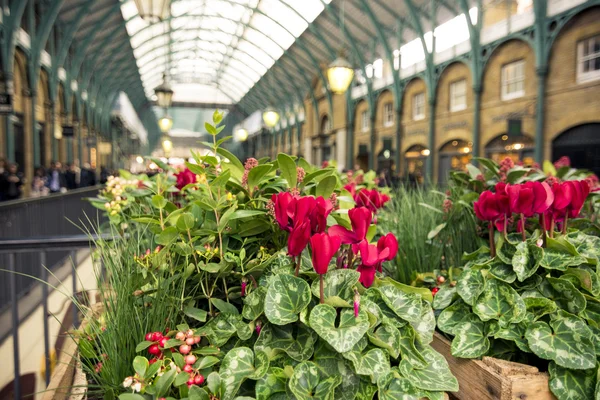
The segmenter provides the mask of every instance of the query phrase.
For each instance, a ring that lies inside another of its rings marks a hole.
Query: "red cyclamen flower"
[[[364,240],[365,240],[368,229],[372,221],[372,213],[367,207],[355,207],[347,212],[351,222],[352,230],[349,230],[340,225],[332,226],[329,230],[329,234],[335,236],[339,237],[344,244],[356,244]]]
[[[312,251],[312,259],[313,267],[316,273],[322,275],[327,272],[330,261],[338,250],[341,244],[341,239],[335,236],[331,236],[326,233],[316,233],[310,238],[310,242]]]
[[[509,198],[510,207],[511,211],[518,214],[522,214],[526,217],[530,217],[536,214],[541,214],[548,210],[554,200],[554,195],[552,190],[548,184],[544,182],[543,183],[530,181],[525,183],[517,185],[506,185],[506,192]]]
[[[177,178],[176,187],[180,190],[187,185],[196,182],[196,174],[193,173],[190,169],[186,168],[187,169],[181,170],[175,174],[176,178]]]
[[[311,231],[310,221],[307,220],[302,223],[295,226],[292,230],[288,238],[288,254],[293,257],[299,256],[307,245],[310,239],[310,235]]]

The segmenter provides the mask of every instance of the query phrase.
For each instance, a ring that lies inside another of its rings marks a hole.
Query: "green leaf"
[[[285,393],[287,385],[288,378],[283,369],[273,367],[268,370],[267,374],[256,382],[255,391],[257,400],[269,400],[274,395],[278,393]]]
[[[327,176],[320,181],[317,186],[316,191],[316,195],[317,197],[321,196],[326,199],[330,197],[334,191],[336,187],[337,183],[337,178],[334,176]]]
[[[551,319],[550,324],[540,321],[535,322],[529,326],[526,332],[526,336],[530,348],[538,357],[549,360],[555,361],[559,366],[572,369],[588,369],[596,367],[596,359],[592,333],[583,320],[562,310],[560,310],[556,316]]]
[[[156,391],[156,397],[161,397],[167,393],[170,389],[174,381],[176,373],[176,369],[170,369],[160,376],[158,378],[155,383]]]
[[[272,170],[272,166],[268,164],[266,165],[260,165],[252,168],[248,174],[248,187],[250,191],[253,191],[255,187],[258,187],[262,178]]]
[[[437,324],[438,328],[443,332],[450,334],[454,334],[455,330],[461,325],[463,320],[468,318],[469,315],[471,315],[471,308],[461,300],[460,300],[445,309],[440,313],[438,317]]]
[[[572,276],[579,286],[591,294],[596,297],[600,296],[600,279],[596,273],[596,272],[589,268],[584,266],[580,266],[579,268],[568,268],[565,273],[562,277],[568,279]]]
[[[221,364],[219,371],[220,378],[225,385],[225,393],[224,398],[233,398],[238,391],[244,380],[248,378],[253,378],[258,379],[265,374],[268,368],[268,360],[265,361],[266,354],[261,356],[257,366],[255,366],[255,356],[252,350],[246,347],[237,347],[230,350],[225,356]],[[257,359],[260,357],[257,355]]]
[[[547,242],[547,246],[544,250],[542,259],[540,261],[541,266],[547,269],[551,269],[565,271],[568,267],[581,265],[587,261],[584,257],[580,256],[574,246],[563,237],[556,238],[556,239],[548,237],[546,240]]]
[[[294,372],[289,381],[288,386],[291,393],[299,400],[306,400],[310,399],[321,400],[326,400],[333,399],[333,394],[336,387],[341,384],[342,379],[341,376],[332,377],[321,380],[319,374],[317,366],[312,362],[307,361],[301,363],[294,368]]]
[[[297,176],[296,165],[293,159],[289,156],[283,153],[279,153],[277,156],[278,165],[281,172],[281,176],[286,180],[290,188],[295,188],[297,185]]]
[[[132,393],[123,393],[119,395],[119,400],[145,400],[147,399],[143,396],[138,394]]]
[[[356,372],[361,375],[370,376],[372,383],[376,383],[379,378],[390,372],[390,366],[389,355],[381,349],[371,349],[360,358],[358,367],[356,365]]]
[[[151,346],[154,343],[151,341],[144,341],[140,343],[136,346],[136,352],[139,352]]]
[[[135,217],[131,219],[133,220],[133,221],[141,223],[146,224],[160,225],[160,221],[154,218],[150,217]]]
[[[435,317],[433,311],[428,302],[422,300],[421,315],[419,321],[414,322],[410,322],[418,336],[421,343],[430,343],[433,339],[436,323]]]
[[[272,278],[268,288],[265,303],[265,315],[271,323],[278,325],[283,325],[294,322],[298,319],[298,314],[306,308],[310,302],[311,296],[309,285],[304,279],[285,274],[280,274]]]
[[[506,179],[507,183],[513,184],[515,183],[519,183],[521,178],[527,174],[530,170],[530,168],[517,167],[513,167],[507,174],[507,178]]]
[[[489,264],[489,268],[488,272],[494,277],[502,281],[510,284],[514,282],[517,278],[517,276],[513,269],[512,265],[505,264],[505,263],[498,259],[494,259],[494,261]]]
[[[372,332],[367,332],[367,335],[371,343],[388,351],[389,354],[394,358],[398,358],[400,351],[400,341],[401,339],[399,330],[394,326],[388,323],[384,323],[378,327]]]
[[[428,233],[427,238],[428,240],[432,240],[433,239],[446,227],[447,223],[444,223],[437,225],[435,228]]]
[[[185,315],[198,321],[202,322],[206,322],[207,314],[206,310],[199,309],[192,306],[186,306],[183,311]]]
[[[516,251],[516,245],[507,240],[501,235],[497,244],[496,254],[499,259],[506,264],[512,265],[512,259]]]
[[[161,245],[165,246],[176,240],[179,236],[179,233],[176,227],[172,226],[170,226],[161,231],[160,234],[156,236],[156,242]]]
[[[188,212],[183,212],[179,217],[176,224],[178,229],[185,231],[193,229],[195,225],[195,219],[194,215]]]
[[[568,241],[572,243],[576,249],[579,255],[587,259],[588,264],[598,265],[600,256],[600,238],[592,235],[588,235],[580,231],[578,231],[568,235]],[[600,268],[600,265],[597,267]]]
[[[395,286],[389,285],[384,285],[377,288],[381,294],[382,298],[389,308],[393,310],[400,318],[410,322],[418,322],[422,316],[421,309],[422,305],[420,296],[413,293],[407,293]]]
[[[190,377],[190,375],[186,372],[180,372],[176,377],[174,381],[173,386],[177,387],[182,385],[186,384],[186,383]]]
[[[309,320],[311,328],[323,339],[329,343],[335,350],[341,353],[351,350],[354,345],[362,338],[369,328],[369,323],[366,311],[361,310],[356,318],[352,309],[342,309],[340,312],[340,321],[339,326],[335,326],[337,314],[335,307],[325,304],[319,304],[312,309]]]
[[[215,136],[217,135],[217,131],[215,127],[216,126],[214,126],[208,122],[205,122],[204,126],[207,132],[208,133],[213,136]]]
[[[188,400],[210,400],[210,398],[208,394],[205,390],[201,388],[196,385],[192,385],[189,389],[188,396]]]
[[[222,188],[226,186],[226,185],[229,181],[231,177],[231,173],[230,170],[225,169],[216,177],[210,183],[211,188]]]
[[[140,377],[144,377],[149,364],[148,360],[144,357],[140,356],[136,356],[133,361],[133,367],[135,371]]]
[[[522,300],[524,300],[526,306],[527,312],[532,314],[535,318],[534,319],[536,320],[542,317],[542,316],[554,313],[558,308],[555,302],[551,300],[544,297],[526,297]]]
[[[265,215],[265,211],[259,210],[241,210],[237,209],[230,217],[230,221],[233,220],[245,218],[255,217],[261,215]]]
[[[501,326],[505,326],[510,323],[516,323],[521,321],[525,318],[526,308],[524,301],[514,289],[507,283],[492,278],[486,281],[483,292],[477,299],[473,305],[473,312],[479,316],[484,321],[493,320],[498,320]]]
[[[215,306],[221,313],[226,314],[240,315],[239,314],[239,312],[237,308],[232,304],[224,301],[218,298],[211,298],[210,300],[214,307]]]
[[[324,296],[326,304],[332,298],[341,299],[347,302],[352,302],[353,296],[354,295],[353,288],[358,282],[360,275],[356,270],[348,269],[334,269],[327,272],[324,276]],[[311,290],[314,296],[318,298],[320,297],[320,279],[318,278],[313,281],[311,286]],[[331,305],[336,306],[336,304],[332,304]]]
[[[378,400],[418,400],[426,396],[430,399],[441,400],[437,397],[432,397],[432,395],[417,388],[407,379],[400,376],[396,371],[392,371],[385,376],[382,376],[378,381]]]
[[[581,371],[564,368],[558,365],[554,362],[550,362],[548,369],[550,375],[549,386],[553,394],[560,400],[573,400],[594,399],[594,388],[597,374],[595,369]]]
[[[495,320],[490,325],[490,330],[489,335],[494,337],[496,339],[503,339],[509,341],[513,341],[521,351],[531,353],[531,350],[528,345],[525,335],[529,321],[525,322],[521,322],[516,324],[510,324],[505,327],[501,327]],[[493,342],[496,343],[501,343],[499,342]]]
[[[314,345],[318,337],[316,333],[311,329],[302,324],[294,331],[291,325],[279,326],[266,323],[263,327],[253,349],[257,352],[261,351],[266,353],[270,359],[275,358],[278,354],[285,353],[294,360],[300,362],[309,360],[313,355],[314,349]]]
[[[320,379],[324,379],[338,376],[342,378],[341,384],[336,387],[333,398],[336,400],[355,400],[357,394],[359,390],[361,379],[359,375],[355,373],[354,368],[344,360],[343,356],[330,347],[325,341],[320,340],[316,349],[313,361],[316,365],[319,371]]]
[[[426,368],[415,368],[408,360],[402,359],[399,368],[401,374],[405,377],[417,388],[430,391],[458,391],[459,387],[457,379],[452,374],[445,358],[430,347],[426,345],[421,352],[426,360],[427,364]]]
[[[537,270],[539,268],[540,262],[543,256],[543,249],[534,244],[527,242],[521,242],[517,244],[515,253],[512,258],[513,269],[517,276],[517,279],[521,282],[533,275]]]
[[[406,359],[408,361],[416,368],[423,368],[428,364],[420,350],[423,347],[417,338],[417,334],[415,330],[411,325],[408,325],[403,327],[399,328],[400,336],[400,355],[402,359]]]
[[[153,195],[151,201],[154,207],[158,209],[162,209],[166,206],[168,202],[163,196],[159,195]]]
[[[577,314],[585,309],[586,305],[586,300],[582,293],[569,281],[567,279],[547,277],[542,283],[539,288],[542,294],[546,297],[556,302],[559,307],[573,314]]]
[[[480,268],[465,268],[457,281],[456,288],[458,293],[467,304],[473,305],[475,301],[483,291],[485,282],[482,274]]]
[[[244,304],[242,312],[242,315],[245,319],[253,321],[255,320],[263,314],[265,303],[265,299],[267,290],[264,286],[260,286],[253,290],[244,298]]]
[[[324,177],[332,174],[333,170],[329,168],[325,169],[320,169],[310,173],[307,173],[302,183],[302,185],[306,186],[306,185],[314,180],[317,181],[318,179],[316,178],[324,178]]]
[[[451,305],[455,298],[458,296],[456,286],[445,285],[441,287],[434,297],[432,306],[435,310],[441,310],[446,308]]]
[[[462,320],[462,323],[452,330],[455,335],[451,345],[451,354],[456,357],[465,358],[477,358],[486,354],[490,347],[490,343],[487,334],[485,322],[481,321],[475,314],[470,314]]]
[[[242,175],[244,171],[244,167],[243,165],[237,157],[232,153],[225,149],[221,147],[217,148],[217,153],[223,157],[229,160],[230,162],[229,164],[234,166],[237,171],[237,173],[238,173],[240,177]],[[227,164],[226,162],[225,165]]]

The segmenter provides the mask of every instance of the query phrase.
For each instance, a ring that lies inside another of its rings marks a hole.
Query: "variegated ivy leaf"
[[[582,370],[576,370],[564,368],[558,365],[554,362],[550,362],[548,369],[550,375],[549,386],[553,394],[560,400],[570,400],[597,399],[594,388],[597,374],[596,369]]]
[[[427,361],[420,351],[424,346],[418,341],[416,332],[411,325],[408,325],[399,329],[400,335],[400,354],[402,359],[406,359],[408,361],[416,368],[425,368],[427,365]]]
[[[278,325],[285,325],[298,320],[298,314],[306,308],[310,302],[311,296],[309,285],[304,279],[286,274],[280,274],[273,277],[267,290],[265,302],[265,314],[271,323]]]
[[[586,262],[585,258],[579,255],[575,247],[565,237],[553,238],[548,237],[546,240],[547,241],[543,256],[540,262],[541,266],[547,269],[551,269],[565,271],[568,267],[581,265]]]
[[[342,376],[337,376],[324,379],[320,378],[317,366],[313,362],[307,361],[301,363],[294,368],[294,372],[289,381],[288,386],[289,391],[299,400],[307,400],[311,399],[320,400],[334,400],[334,389],[342,382]]]
[[[407,379],[401,376],[396,370],[392,370],[392,371],[378,380],[378,399],[383,400],[418,400],[426,398],[433,400],[443,400],[444,396],[443,392],[435,392],[422,390],[417,388]]]
[[[468,314],[467,318],[463,319],[459,325],[452,331],[455,335],[451,345],[451,354],[456,357],[465,358],[477,358],[486,354],[490,347],[490,343],[488,337],[486,323],[482,321],[474,314]]]
[[[383,324],[378,327],[372,332],[371,331],[367,332],[367,336],[372,344],[388,351],[389,354],[394,358],[398,358],[400,351],[400,333],[398,329],[392,325],[388,324]]]
[[[584,265],[582,265],[577,268],[568,268],[565,273],[561,278],[569,279],[571,277],[575,277],[575,283],[583,289],[589,293],[596,297],[600,297],[600,279],[594,270]]]
[[[472,305],[483,291],[485,281],[480,269],[474,269],[470,268],[468,269],[464,269],[457,281],[456,289],[458,293],[467,304]]]
[[[220,366],[219,373],[221,380],[225,386],[225,390],[224,399],[232,399],[238,391],[244,380],[248,378],[255,379],[259,379],[266,374],[269,366],[269,362],[265,353],[258,353],[255,361],[255,356],[253,351],[246,347],[238,347],[230,350],[225,356]]]
[[[251,291],[244,299],[244,306],[242,311],[242,315],[245,319],[253,321],[255,320],[263,314],[265,303],[265,299],[267,290],[265,286],[261,286]]]
[[[540,261],[543,256],[543,249],[534,243],[531,243],[527,242],[520,242],[516,247],[515,253],[512,258],[512,263],[513,269],[516,274],[518,280],[521,282],[535,274],[540,265]]]
[[[567,236],[567,240],[572,244],[573,244],[579,255],[587,259],[587,263],[595,265],[599,265],[600,253],[600,238],[596,237],[597,236],[588,235],[580,231],[577,231],[568,235]]]
[[[354,400],[359,388],[361,379],[353,370],[350,366],[350,363],[345,361],[343,357],[332,348],[323,340],[320,339],[315,350],[315,355],[313,360],[319,371],[321,379],[328,378],[334,376],[342,376],[342,383],[335,388],[334,396],[334,400]]]
[[[281,251],[276,253],[257,267],[265,270],[259,279],[259,286],[268,287],[272,279],[279,274],[286,274],[290,275],[294,273],[294,266],[292,261],[285,251]],[[247,268],[246,273],[250,272]],[[250,271],[254,270],[253,267]]]
[[[236,325],[241,320],[241,316],[230,314],[220,314],[212,319],[197,331],[198,334],[205,335],[211,344],[218,347],[223,346],[237,332]]]
[[[399,328],[407,324],[407,322],[399,317],[384,301],[381,294],[377,288],[371,287],[361,296],[361,307],[365,307],[371,313],[376,316],[381,323],[387,323],[395,326]]]
[[[361,310],[356,318],[352,309],[342,309],[340,312],[340,324],[336,328],[335,324],[337,315],[336,309],[329,305],[325,304],[319,304],[312,309],[309,319],[311,328],[323,339],[326,341],[337,351],[341,353],[351,350],[356,343],[361,339],[369,328],[369,322],[366,310]]]
[[[496,278],[507,283],[512,283],[516,280],[517,276],[514,270],[512,265],[506,264],[499,259],[495,259],[490,265],[489,269],[489,273]]]
[[[412,322],[410,323],[415,330],[422,344],[427,344],[432,342],[436,324],[435,317],[432,309],[426,301],[422,301],[421,314],[421,319],[417,322]]]
[[[381,294],[383,300],[390,309],[395,312],[397,316],[409,322],[417,322],[421,317],[421,311],[422,303],[420,295],[413,293],[407,293],[395,286],[389,285],[385,285],[377,288]]]
[[[390,362],[388,353],[381,349],[376,348],[370,350],[361,357],[359,365],[355,372],[361,375],[371,376],[371,383],[376,383],[380,376],[387,374],[390,370]]]
[[[528,323],[521,322],[502,327],[494,320],[490,325],[488,334],[496,339],[502,339],[514,342],[520,350],[524,352],[531,353],[531,351],[528,345],[525,335],[527,328]]]
[[[537,320],[545,315],[551,314],[555,312],[558,308],[555,302],[547,298],[543,297],[523,297],[526,307],[528,313],[530,313],[534,316],[534,320]]]
[[[374,395],[377,391],[377,386],[374,385],[370,383],[365,380],[361,380],[360,382],[359,389],[356,395],[355,400],[372,400]]]
[[[543,295],[552,300],[561,308],[573,314],[577,314],[586,308],[586,300],[582,293],[569,281],[567,279],[547,277],[542,282],[539,289]]]
[[[521,242],[520,240],[516,242],[506,241],[501,235],[497,244],[496,255],[503,263],[508,264],[512,264],[512,259],[515,254],[516,250],[516,245]]]
[[[523,291],[538,289],[540,284],[543,279],[540,274],[536,274],[521,282],[517,280],[510,285],[516,290],[520,292]]]
[[[351,306],[354,294],[353,288],[358,282],[360,275],[356,270],[350,269],[332,269],[324,275],[324,292],[325,302],[333,306]],[[320,279],[315,279],[311,286],[312,293],[316,298],[320,298]],[[345,304],[341,303],[341,299]]]
[[[525,317],[526,309],[525,303],[516,291],[507,283],[491,278],[486,281],[483,293],[478,297],[473,306],[473,310],[483,321],[494,320],[498,320],[501,326],[522,321]]]
[[[473,313],[471,313],[471,308],[463,300],[459,300],[441,312],[438,317],[437,324],[438,328],[443,332],[450,334],[454,334],[454,331],[461,326],[463,320]]]
[[[275,368],[271,367],[264,376],[257,381],[255,388],[256,400],[270,400],[274,394],[281,393],[285,394],[287,385],[288,378],[283,369],[281,368]]]
[[[298,325],[296,332],[296,337],[294,337],[294,330],[292,326],[278,326],[270,324],[265,324],[262,328],[259,337],[254,346],[255,352],[264,351],[271,359],[282,352],[285,352],[288,356],[297,361],[306,361],[312,357],[314,349],[314,345],[317,339],[317,334],[312,330],[301,324]]]
[[[433,309],[440,310],[444,309],[450,305],[458,295],[456,286],[451,286],[448,284],[441,287],[434,297],[433,304],[432,302]]]
[[[360,367],[360,358],[361,360],[363,350],[367,347],[368,341],[366,337],[363,337],[353,346],[351,350],[346,352],[342,353],[342,356],[346,359],[352,362],[355,370]]]
[[[593,368],[596,364],[596,359],[592,334],[587,325],[583,320],[560,309],[557,315],[552,318],[549,326],[546,322],[538,321],[528,326],[526,336],[530,348],[538,357],[549,360],[553,360],[560,366],[573,369],[588,369]]]
[[[400,373],[405,377],[417,388],[429,391],[458,391],[459,388],[457,379],[452,374],[445,358],[429,346],[424,346],[421,352],[427,362],[426,368],[415,368],[407,359],[402,359],[399,366]]]
[[[600,300],[590,296],[584,295],[586,299],[586,309],[579,314],[582,318],[586,319],[589,325],[600,329]]]

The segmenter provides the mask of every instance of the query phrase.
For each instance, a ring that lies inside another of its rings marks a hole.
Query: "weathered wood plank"
[[[460,400],[556,400],[550,391],[548,385],[548,375],[539,371],[534,367],[522,364],[486,357],[482,360],[475,360],[455,358],[450,352],[450,342],[437,332],[432,343],[432,347],[447,359],[450,369],[459,382],[460,387],[458,392],[451,395]]]

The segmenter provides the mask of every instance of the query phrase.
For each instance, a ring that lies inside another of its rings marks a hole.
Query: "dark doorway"
[[[21,120],[14,123],[14,129],[15,151],[15,161],[18,165],[18,169],[20,172],[24,172],[25,164],[25,146],[24,129]]]
[[[600,176],[600,123],[589,123],[570,128],[558,136],[552,143],[552,160],[555,161],[564,156],[570,157],[571,162],[571,166],[575,168],[581,168],[589,170]]]
[[[534,143],[533,139],[525,135],[513,136],[506,134],[502,134],[491,140],[485,147],[485,156],[500,164],[506,157],[511,158],[516,164],[522,162],[524,166],[532,166],[534,162]]]
[[[472,143],[461,140],[453,140],[448,142],[440,148],[439,163],[439,168],[438,183],[442,186],[446,186],[448,182],[450,171],[465,171],[467,164],[471,161],[472,155]]]

